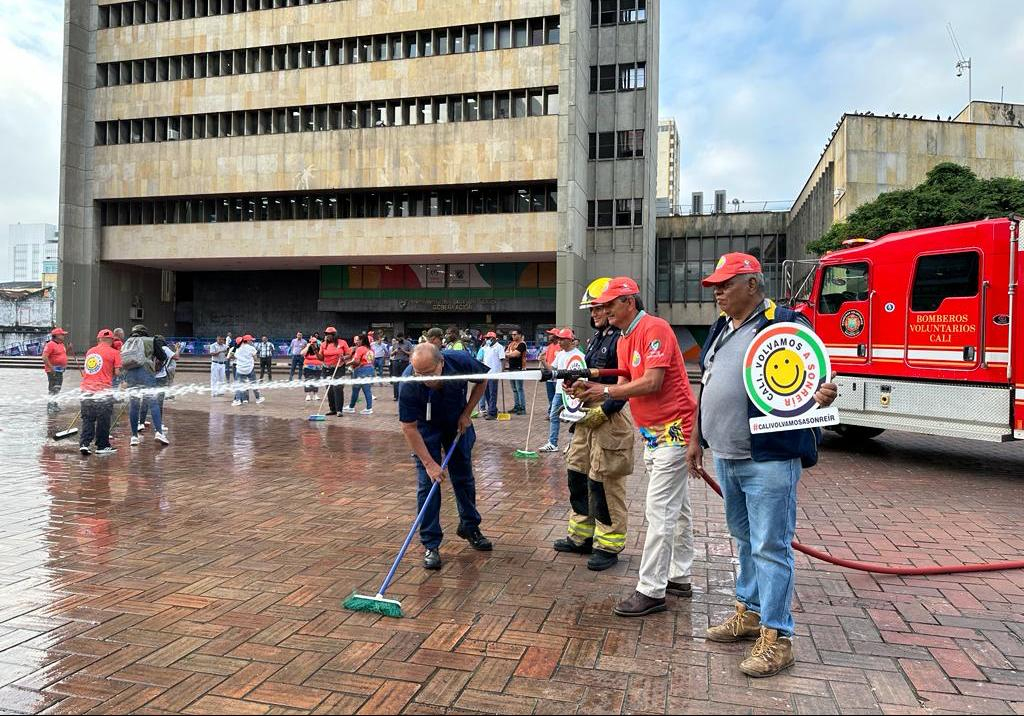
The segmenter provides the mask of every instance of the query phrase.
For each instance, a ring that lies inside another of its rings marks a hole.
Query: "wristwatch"
[[[611,397],[610,394],[610,390],[609,386],[605,386],[603,390],[603,394],[606,399]]]

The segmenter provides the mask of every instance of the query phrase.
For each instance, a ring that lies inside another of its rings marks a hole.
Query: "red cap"
[[[63,329],[59,327],[55,327],[51,332],[51,335],[58,336],[56,335],[64,336],[62,335],[67,335],[67,332]]]
[[[111,339],[115,338],[114,333],[109,329],[101,329],[97,334],[97,339],[109,338]]]
[[[491,331],[491,332],[486,333],[484,337],[487,338],[497,338],[497,336],[495,332]]]
[[[325,330],[325,334],[329,333],[333,333],[336,334],[337,332],[336,328],[332,326],[328,326]]]
[[[640,290],[636,282],[632,278],[624,276],[612,278],[603,293],[591,301],[593,305],[601,305],[609,303],[616,298],[630,296],[638,295]]]
[[[243,336],[239,336],[235,338],[236,344],[236,345],[240,345],[242,342],[244,337]]]
[[[729,253],[722,256],[718,261],[715,271],[702,280],[702,285],[707,287],[722,283],[738,275],[760,273],[762,269],[760,262],[754,256],[743,253]]]
[[[555,336],[560,339],[565,339],[572,340],[575,338],[574,333],[571,328],[557,328],[557,327],[547,331],[547,333]]]
[[[242,338],[243,341],[253,341],[254,337],[250,334],[245,334]]]

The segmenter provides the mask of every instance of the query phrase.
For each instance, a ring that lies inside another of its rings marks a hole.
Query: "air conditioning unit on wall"
[[[130,319],[138,321],[144,320],[144,312],[143,308],[139,307],[132,307],[130,310]]]

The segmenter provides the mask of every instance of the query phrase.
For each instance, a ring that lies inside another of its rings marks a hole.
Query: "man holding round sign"
[[[824,346],[801,315],[766,298],[764,276],[757,258],[736,252],[722,257],[713,273],[703,280],[703,286],[712,287],[721,316],[712,327],[701,352],[702,388],[697,418],[687,456],[691,473],[702,471],[703,447],[710,447],[725,501],[727,524],[738,549],[739,567],[736,583],[736,611],[731,617],[707,630],[708,639],[721,642],[757,639],[750,656],[741,663],[740,670],[753,677],[769,677],[794,664],[792,601],[795,573],[792,545],[796,522],[796,490],[802,469],[817,463],[818,426],[835,423],[834,409],[827,409],[837,396]]]

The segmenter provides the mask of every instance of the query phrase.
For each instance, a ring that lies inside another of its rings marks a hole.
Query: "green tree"
[[[840,248],[843,241],[853,238],[875,239],[890,233],[973,221],[1007,215],[1012,212],[1024,213],[1024,181],[1014,178],[980,179],[967,167],[948,162],[939,164],[929,171],[924,182],[913,189],[883,193],[875,200],[860,206],[850,214],[846,221],[835,223],[820,239],[809,244],[808,250],[821,255],[828,251]]]

